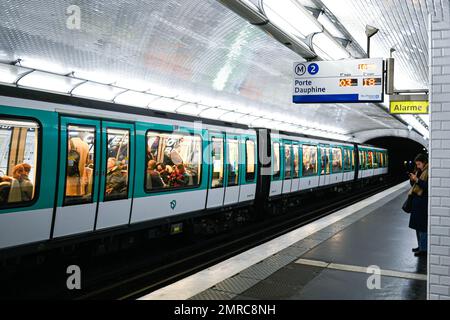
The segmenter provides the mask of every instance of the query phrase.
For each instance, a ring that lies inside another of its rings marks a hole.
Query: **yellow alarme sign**
[[[395,114],[428,114],[429,105],[429,101],[391,101],[390,104],[390,113]]]

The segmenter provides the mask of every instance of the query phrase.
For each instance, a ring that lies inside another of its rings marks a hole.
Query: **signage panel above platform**
[[[424,94],[422,95],[392,95],[390,99],[390,114],[429,114],[429,106],[428,95]]]
[[[383,59],[352,59],[352,60],[307,62],[294,63],[294,78],[293,103],[345,103],[368,102],[382,102],[384,97],[383,92],[384,85],[383,68]]]

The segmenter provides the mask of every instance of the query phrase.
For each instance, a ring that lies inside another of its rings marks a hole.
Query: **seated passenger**
[[[159,174],[165,185],[167,185],[169,182],[169,177],[171,173],[171,168],[170,166],[166,166],[162,163],[157,163],[156,166],[156,170]]]
[[[175,168],[175,169],[172,173],[169,180],[170,182],[170,186],[175,187],[180,187],[187,186],[189,183],[189,176],[186,172],[186,170],[183,164],[178,164]]]
[[[11,187],[11,183],[12,179],[11,178],[7,176],[2,176],[4,177],[0,177],[0,205],[9,203],[8,202],[9,192]]]
[[[25,172],[24,168],[22,164],[18,164],[13,168],[12,175],[11,186],[8,197],[8,202],[10,203],[14,203],[21,202],[22,200],[22,193],[20,183]]]
[[[157,164],[155,160],[149,160],[147,166],[147,170],[146,189],[148,189],[146,190],[157,189],[165,187],[165,184],[156,168],[156,164]]]
[[[116,158],[109,157],[107,162],[106,185],[105,192],[108,197],[121,196],[125,196],[127,191],[127,184],[126,177],[123,176],[120,166],[116,165]]]
[[[24,174],[22,175],[22,179],[20,180],[20,184],[22,195],[22,201],[31,201],[33,197],[33,185],[29,178],[29,176],[31,169],[31,165],[27,164],[28,163],[23,163],[22,165],[24,170]]]

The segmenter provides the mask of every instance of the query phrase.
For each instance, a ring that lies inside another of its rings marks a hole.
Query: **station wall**
[[[431,110],[430,139],[431,143],[430,154],[429,230],[428,281],[427,299],[450,299],[450,3],[444,0],[441,4],[443,10],[430,17],[429,39],[430,57],[430,96]]]

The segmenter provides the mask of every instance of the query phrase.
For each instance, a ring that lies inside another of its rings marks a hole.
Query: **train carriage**
[[[300,197],[315,190],[335,187],[368,177],[387,173],[387,152],[383,149],[283,132],[277,134],[269,130],[205,119],[200,127],[195,122],[198,118],[154,111],[141,108],[27,90],[27,99],[18,98],[17,89],[9,89],[0,99],[0,252],[13,252],[17,246],[33,249],[58,246],[154,228],[161,228],[170,233],[182,231],[182,224],[195,218],[254,212],[256,219],[263,218],[261,209],[267,209],[266,202],[278,201],[286,197]]]

